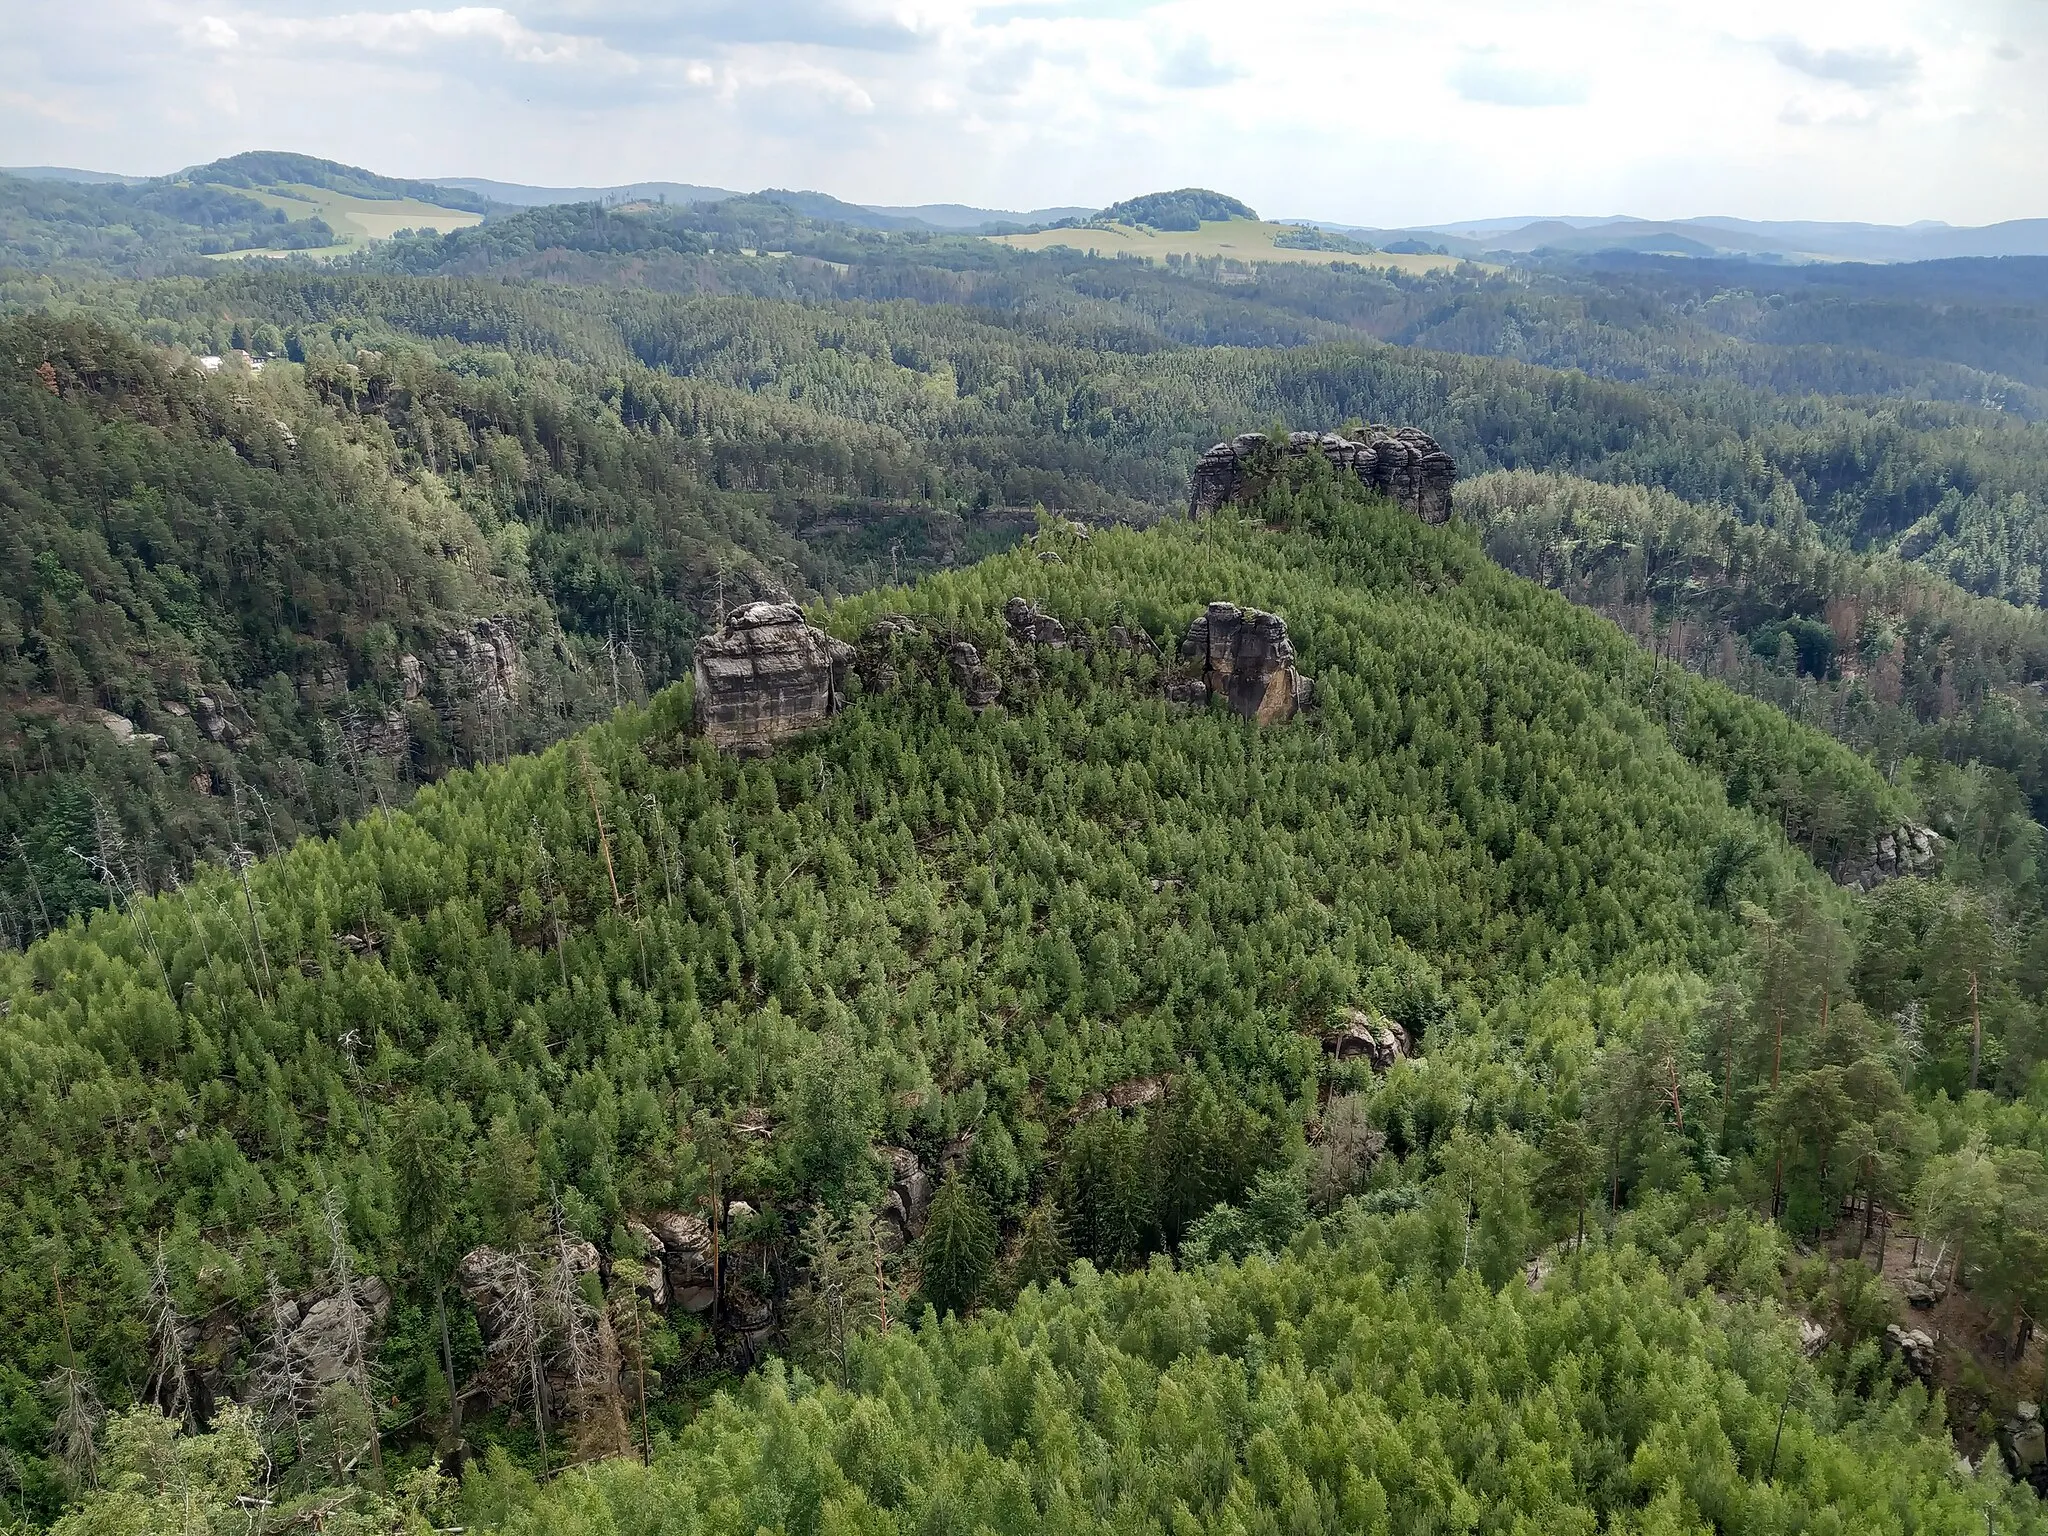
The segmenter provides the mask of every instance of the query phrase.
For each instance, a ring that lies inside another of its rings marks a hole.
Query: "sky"
[[[156,175],[246,149],[292,149],[404,176],[480,176],[532,184],[591,186],[657,179],[737,188],[815,188],[861,204],[952,202],[1011,209],[1106,202],[1168,186],[1207,185],[1243,198],[1263,213],[1384,227],[1532,214],[1752,217],[1976,224],[2048,213],[2048,0],[1265,0],[504,0],[495,4],[394,4],[377,0],[6,0],[0,7],[0,160]]]

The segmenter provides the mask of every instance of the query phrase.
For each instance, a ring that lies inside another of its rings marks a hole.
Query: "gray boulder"
[[[947,662],[949,673],[954,683],[961,691],[969,705],[979,710],[994,703],[1000,692],[1000,682],[985,664],[976,646],[965,640],[956,640],[948,647]]]
[[[1064,647],[1068,642],[1068,633],[1063,623],[1024,598],[1012,596],[1005,604],[1004,618],[1012,640],[1019,644],[1053,647]]]
[[[1833,871],[1836,882],[1863,892],[1892,879],[1932,873],[1939,867],[1945,848],[1945,840],[1931,829],[1910,822],[1877,834],[1864,852],[1840,860]]]
[[[1347,1008],[1340,1014],[1335,1026],[1324,1035],[1323,1050],[1340,1062],[1358,1059],[1366,1060],[1376,1073],[1385,1073],[1395,1062],[1410,1055],[1410,1043],[1403,1026],[1366,1010]]]

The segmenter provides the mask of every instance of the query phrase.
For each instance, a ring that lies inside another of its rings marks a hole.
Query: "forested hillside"
[[[1494,560],[1603,613],[1655,654],[1756,696],[1856,747],[1895,781],[1912,787],[1942,832],[1955,842],[1956,869],[1977,889],[1995,893],[2005,923],[2021,934],[2044,906],[2041,823],[2048,820],[2048,619],[2040,611],[1973,596],[1917,565],[1884,555],[1857,555],[1829,545],[1803,517],[1764,526],[1654,490],[1524,471],[1488,475],[1460,486],[1459,512],[1477,526]]]
[[[1820,273],[1589,258],[1443,276],[1036,256],[965,237],[836,225],[778,193],[683,209],[545,208],[306,261],[198,272],[87,244],[62,259],[10,235],[0,195],[0,965],[0,1521],[65,1531],[1016,1530],[2042,1530],[2048,1457],[2017,1405],[2041,1401],[2048,1242],[2048,734],[2037,274],[2023,263]],[[740,604],[794,603],[853,653],[821,687],[838,712],[764,757],[727,756],[696,725],[693,665]],[[1451,524],[1429,528],[1307,455],[1246,505],[1182,517],[1196,457],[1235,432],[1371,422],[1423,427],[1466,475]],[[1263,727],[1191,690],[1182,637],[1216,599],[1267,611],[1313,684]],[[341,198],[413,196],[342,166],[244,156],[187,190],[294,181]],[[1922,839],[1918,879],[1878,850]]]
[[[109,801],[151,889],[202,853],[282,845],[472,757],[543,739],[683,674],[693,640],[725,599],[834,594],[969,560],[1027,532],[1038,508],[1143,524],[1179,502],[1200,449],[1250,423],[1385,420],[1426,423],[1467,469],[1539,468],[1658,487],[1756,525],[1805,520],[1836,543],[1883,542],[1975,589],[2038,597],[2043,568],[2029,508],[2042,503],[2048,428],[1974,408],[1771,396],[1719,384],[1653,387],[1353,340],[1268,349],[1191,347],[1160,331],[1146,296],[1174,286],[1197,302],[1232,290],[1194,274],[1123,273],[1086,304],[1008,259],[954,272],[918,263],[945,241],[841,232],[848,279],[889,277],[895,302],[667,295],[452,279],[266,272],[78,290],[20,280],[14,292],[173,350],[120,367],[186,378],[179,388],[217,403],[171,432],[224,474],[237,432],[282,422],[292,438],[236,458],[235,484],[330,523],[350,497],[435,523],[434,580],[470,599],[399,599],[371,581],[357,639],[336,639],[317,588],[300,613],[215,575],[215,596],[249,633],[280,625],[293,636],[169,684],[175,658],[136,653],[148,624],[98,565],[73,568],[47,614],[15,620],[28,641],[13,689],[6,838],[23,840],[0,879],[12,933],[32,932],[106,893],[66,850],[86,835],[92,793]],[[444,683],[431,720],[384,725],[422,697],[396,670],[437,628],[517,616],[518,684],[488,725]],[[18,438],[42,434],[39,412],[73,410],[65,389],[94,390],[67,354],[118,351],[105,331],[22,322],[5,399]],[[261,692],[276,723],[236,722],[255,757],[180,748],[165,713],[216,686],[240,699]],[[68,431],[20,481],[76,522],[104,472]],[[390,483],[353,491],[307,463],[329,441],[358,444],[358,472]],[[98,710],[121,714],[178,759],[157,773],[131,744],[103,740]],[[796,260],[725,255],[716,270],[775,293]],[[90,536],[120,558],[159,559],[97,510]],[[177,350],[231,358],[229,379],[177,374]],[[585,209],[542,214],[644,232],[644,222]],[[124,618],[67,664],[74,631],[101,632],[118,607]],[[149,417],[114,389],[93,410]],[[787,209],[760,203],[757,212],[827,238]],[[46,551],[37,512],[17,560]],[[237,803],[242,780],[261,793],[268,817]],[[150,489],[147,467],[110,499]],[[236,348],[266,368],[259,381],[234,361]],[[42,592],[24,564],[16,591]]]

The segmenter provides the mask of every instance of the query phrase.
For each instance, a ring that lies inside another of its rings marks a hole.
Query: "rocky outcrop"
[[[881,1209],[891,1246],[906,1246],[922,1235],[933,1189],[931,1177],[915,1153],[905,1148],[887,1147],[880,1154],[887,1161],[890,1184]]]
[[[1159,647],[1150,634],[1141,627],[1112,624],[1107,631],[1107,642],[1112,648],[1122,650],[1138,656],[1159,656]]]
[[[905,659],[904,646],[923,637],[923,631],[913,619],[904,614],[885,614],[874,621],[864,633],[857,651],[854,668],[867,691],[884,692],[894,689],[900,681],[900,667]]]
[[[1864,853],[1843,859],[1835,868],[1834,877],[1838,883],[1862,891],[1867,891],[1891,879],[1933,873],[1939,866],[1944,850],[1944,840],[1929,828],[1909,823],[1877,834]]]
[[[955,686],[959,688],[969,705],[977,710],[984,709],[994,703],[1001,690],[1000,681],[984,663],[977,647],[967,640],[955,640],[947,649],[947,662],[949,674]]]
[[[665,1297],[662,1304],[694,1314],[709,1313],[715,1300],[712,1230],[707,1222],[697,1215],[666,1212],[647,1217],[646,1226],[658,1249],[650,1257],[661,1270]]]
[[[1896,1324],[1886,1326],[1885,1337],[1887,1347],[1898,1355],[1912,1373],[1924,1383],[1933,1384],[1938,1363],[1935,1338],[1924,1330],[1903,1328]]]
[[[210,742],[233,749],[238,746],[242,735],[227,715],[221,704],[210,694],[201,694],[194,701],[195,717],[202,733]]]
[[[496,618],[475,619],[468,628],[444,635],[433,653],[446,692],[453,698],[472,699],[487,706],[498,707],[517,701],[522,674],[519,646],[510,628]],[[401,659],[401,679],[408,687],[411,682]]]
[[[1216,601],[1189,625],[1180,649],[1180,661],[1188,671],[1168,683],[1169,697],[1191,701],[1202,696],[1224,700],[1238,715],[1263,725],[1285,722],[1310,700],[1314,684],[1297,670],[1285,622],[1277,615]]]
[[[1004,618],[1011,639],[1017,644],[1031,646],[1064,647],[1069,641],[1065,625],[1057,618],[1045,612],[1025,598],[1014,596],[1005,601]]]
[[[1358,1059],[1366,1060],[1376,1072],[1382,1073],[1410,1054],[1410,1041],[1402,1026],[1373,1013],[1353,1008],[1343,1010],[1333,1028],[1324,1034],[1323,1049],[1340,1062]]]
[[[303,1304],[287,1302],[287,1306],[301,1306],[300,1316],[290,1336],[290,1349],[306,1383],[316,1390],[343,1379],[349,1358],[350,1308],[339,1293],[332,1293]],[[382,1280],[371,1275],[357,1283],[353,1300],[357,1317],[366,1317],[373,1336],[380,1331],[391,1307],[391,1293]]]
[[[1449,519],[1457,471],[1454,460],[1427,434],[1411,427],[1392,428],[1373,426],[1347,437],[1336,433],[1290,432],[1284,448],[1267,434],[1248,433],[1215,445],[1202,456],[1194,473],[1189,510],[1194,518],[1259,494],[1285,456],[1301,457],[1318,450],[1338,471],[1355,475],[1363,484],[1414,512],[1423,522],[1440,523]]]
[[[591,1458],[622,1453],[629,1446],[621,1387],[622,1355],[606,1308],[589,1304],[578,1281],[602,1270],[601,1255],[589,1241],[572,1239],[562,1242],[554,1259],[482,1246],[467,1253],[456,1268],[456,1285],[476,1314],[486,1347],[485,1367],[467,1387],[465,1396],[480,1394],[496,1404],[529,1402],[537,1352],[552,1421],[566,1424],[580,1456]]]
[[[1164,1076],[1147,1076],[1123,1081],[1112,1085],[1102,1092],[1086,1095],[1076,1106],[1073,1117],[1081,1118],[1111,1109],[1121,1110],[1146,1106],[1163,1099],[1168,1091],[1168,1079]]]
[[[2017,1404],[2014,1415],[2002,1426],[1999,1441],[2011,1474],[2016,1480],[2028,1482],[2039,1492],[2048,1491],[2048,1431],[2044,1431],[2039,1405],[2023,1400]]]
[[[719,631],[698,641],[695,660],[695,710],[700,729],[719,749],[751,754],[768,751],[779,741],[822,724],[844,704],[847,672],[855,654],[852,648],[806,622],[795,605],[758,602],[734,611]]]

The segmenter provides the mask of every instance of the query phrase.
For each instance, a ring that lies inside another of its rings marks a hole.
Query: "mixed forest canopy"
[[[423,188],[300,157],[248,155],[155,189],[0,183],[0,1336],[0,1522],[95,1531],[1048,1529],[2042,1530],[2040,1432],[2048,1157],[2048,741],[2039,347],[2048,262],[1809,270],[1593,256],[1441,272],[1097,260],[837,217],[830,198],[774,192],[681,208],[538,207],[364,246],[331,263],[210,264],[173,189],[230,226],[266,187],[417,201]],[[853,650],[841,713],[766,757],[723,756],[692,726],[697,642],[755,599],[794,603]],[[1247,507],[1182,517],[1196,456],[1242,430],[1417,424],[1464,472],[1453,523],[1432,529],[1303,459]],[[1280,725],[1172,701],[1181,635],[1218,598],[1281,617],[1314,704]],[[1142,222],[1253,216],[1193,190],[1119,205]],[[1932,834],[1938,867],[1879,882],[1877,849]]]

